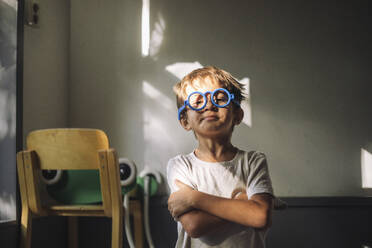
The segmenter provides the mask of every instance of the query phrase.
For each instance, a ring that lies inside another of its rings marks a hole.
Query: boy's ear
[[[235,125],[239,125],[242,121],[244,117],[244,112],[242,108],[240,106],[236,111],[234,123]]]
[[[192,130],[191,129],[191,126],[189,124],[187,120],[187,118],[188,117],[184,116],[180,119],[180,123],[183,128],[188,131]]]

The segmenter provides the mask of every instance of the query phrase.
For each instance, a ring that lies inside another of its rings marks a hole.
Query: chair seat
[[[46,209],[47,213],[51,215],[68,216],[108,216],[104,213],[104,209],[102,205],[54,205],[52,206],[48,206]]]

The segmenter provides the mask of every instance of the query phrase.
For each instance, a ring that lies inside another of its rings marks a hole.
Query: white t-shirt
[[[231,199],[234,192],[239,189],[245,190],[249,198],[258,193],[268,193],[273,195],[273,191],[265,154],[256,151],[246,152],[239,149],[233,160],[221,162],[206,162],[197,158],[193,152],[187,155],[179,155],[169,160],[167,168],[167,177],[169,186],[172,193],[179,190],[174,181],[177,179],[198,191],[214,195]],[[225,248],[229,247],[236,248],[242,247],[257,248],[261,248],[265,247],[264,240],[265,240],[266,230],[259,230],[234,223],[230,223],[212,234],[204,236],[200,238],[191,238],[184,230],[180,222],[178,222],[178,239],[176,245],[177,248],[188,248],[221,247]]]

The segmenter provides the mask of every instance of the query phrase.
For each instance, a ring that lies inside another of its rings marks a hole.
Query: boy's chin
[[[222,133],[227,131],[232,129],[228,127],[225,124],[217,122],[211,121],[205,121],[200,127],[200,129],[204,132],[218,133],[222,132]]]
[[[210,129],[202,130],[198,131],[200,132],[196,132],[200,137],[213,138],[221,138],[231,136],[231,131],[222,130],[218,128],[214,129],[208,128]]]

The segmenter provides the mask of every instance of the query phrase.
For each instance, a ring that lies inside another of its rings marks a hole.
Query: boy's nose
[[[211,96],[211,94],[207,94],[209,95],[206,95],[207,102],[205,108],[206,109],[210,109],[214,108],[213,109],[217,107],[212,103]]]

